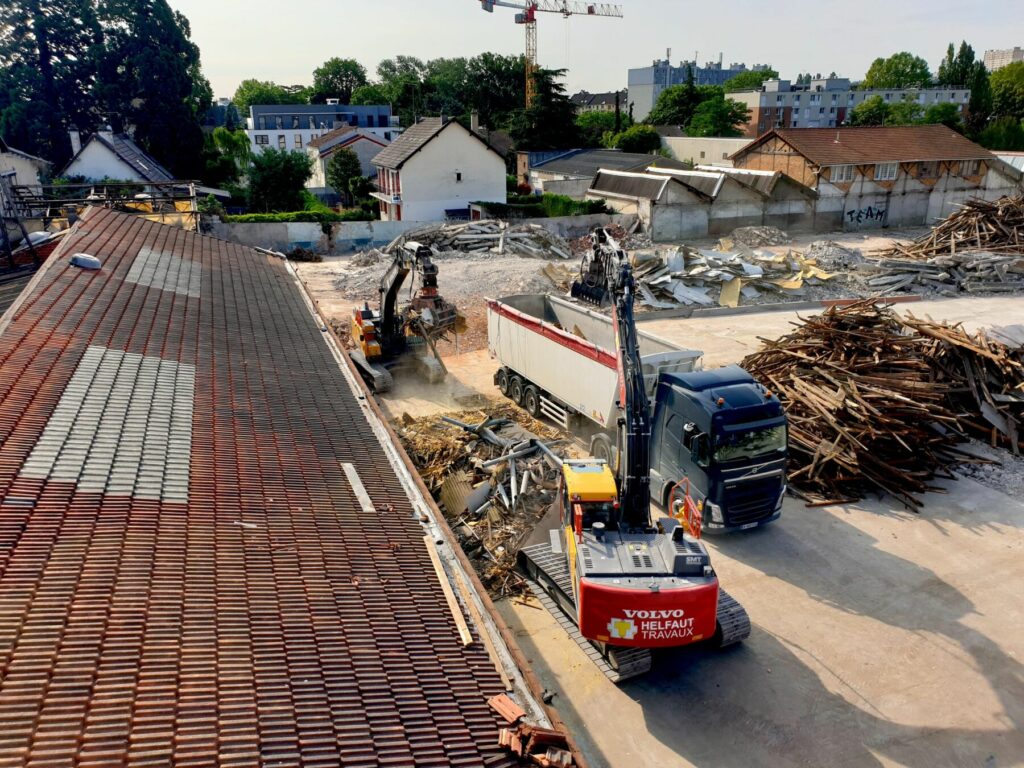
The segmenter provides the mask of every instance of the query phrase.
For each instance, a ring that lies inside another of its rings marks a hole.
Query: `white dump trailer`
[[[618,383],[615,333],[610,318],[558,297],[527,293],[488,301],[489,352],[502,364],[494,379],[502,392],[535,416],[544,416],[567,428],[583,428],[584,433],[600,432],[610,437],[615,428],[618,412],[616,406]],[[652,403],[659,374],[691,372],[699,368],[702,352],[681,349],[667,341],[640,330],[639,337],[645,378]],[[592,443],[592,451],[599,456],[606,450]]]

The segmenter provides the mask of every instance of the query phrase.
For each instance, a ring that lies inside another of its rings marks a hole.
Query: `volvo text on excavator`
[[[520,557],[531,580],[542,588],[549,607],[556,605],[573,623],[567,627],[589,654],[615,682],[646,672],[651,666],[651,649],[682,646],[708,639],[724,647],[748,637],[751,625],[744,609],[721,589],[705,545],[677,517],[653,521],[650,509],[650,454],[651,411],[645,387],[633,310],[635,285],[631,267],[624,253],[602,255],[618,269],[607,286],[612,296],[618,370],[618,446],[616,467],[595,459],[577,461],[563,460],[557,508],[558,526],[550,531],[550,541],[523,548]],[[610,241],[601,229],[593,237],[594,250],[608,249]]]
[[[438,269],[432,260],[430,247],[410,241],[398,249],[379,284],[379,309],[375,312],[367,303],[353,310],[351,336],[356,349],[349,354],[375,392],[388,391],[393,382],[389,368],[403,358],[415,364],[421,374],[434,384],[444,378],[446,371],[434,343],[451,332],[460,332],[461,319],[455,306],[440,295],[438,288]],[[420,282],[407,305],[398,307],[399,293],[411,271]]]

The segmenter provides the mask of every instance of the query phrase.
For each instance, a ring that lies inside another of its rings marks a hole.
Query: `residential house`
[[[685,165],[673,160],[649,154],[631,153],[608,149],[574,149],[567,151],[537,154],[521,152],[518,157],[521,174],[523,164],[529,164],[526,174],[527,182],[536,194],[547,192],[564,195],[577,199],[583,199],[601,169],[625,171],[642,170],[650,165],[655,164],[683,169]]]
[[[22,186],[38,186],[41,182],[41,176],[45,175],[51,163],[42,159],[11,147],[0,137],[0,174],[9,174],[13,172],[12,184]]]
[[[360,160],[361,176],[375,177],[378,172],[371,161],[391,142],[366,129],[343,126],[308,142],[307,153],[312,161],[312,175],[305,185],[310,192],[324,199],[330,198],[329,202],[335,203],[340,191],[332,189],[327,181],[327,166],[331,158],[340,150],[347,149],[353,152]]]
[[[617,92],[609,92],[593,94],[586,91],[581,91],[571,97],[571,101],[579,114],[594,112],[614,113],[617,105],[622,113],[628,113],[628,93],[625,89]]]
[[[1007,194],[1020,194],[1022,172],[943,124],[893,127],[860,127],[833,129],[774,129],[731,157],[737,169],[781,172],[818,194],[813,227],[818,231],[893,226],[901,227],[922,226],[949,215],[965,200],[975,197],[992,200]]]
[[[378,171],[378,192],[373,195],[379,200],[382,220],[438,221],[467,215],[472,202],[507,202],[505,161],[501,154],[486,142],[480,135],[469,130],[457,122],[439,118],[425,118],[409,128],[372,160]]]
[[[390,105],[340,105],[336,99],[330,99],[327,104],[307,105],[252,105],[246,123],[246,131],[254,153],[260,153],[269,148],[304,151],[310,142],[344,126],[364,129],[390,143],[401,131],[398,117],[393,116]]]
[[[743,129],[746,136],[754,138],[774,128],[822,128],[842,126],[848,122],[849,114],[855,107],[876,96],[880,96],[885,104],[895,104],[911,100],[923,110],[937,104],[948,103],[956,105],[960,112],[964,112],[970,100],[970,89],[954,87],[890,89],[859,89],[853,87],[850,80],[845,78],[826,78],[812,81],[808,84],[795,84],[788,80],[777,79],[766,81],[760,89],[729,94],[729,98],[744,104],[750,111],[750,118]]]
[[[662,147],[668,151],[674,159],[696,165],[702,164],[725,167],[732,167],[731,156],[753,141],[749,138],[697,137],[667,135],[659,129],[662,136]]]
[[[73,157],[58,174],[63,177],[80,176],[90,180],[106,179],[157,183],[175,180],[174,176],[158,162],[144,151],[126,134],[113,132],[108,129],[94,133],[83,146],[77,130],[70,131]]]

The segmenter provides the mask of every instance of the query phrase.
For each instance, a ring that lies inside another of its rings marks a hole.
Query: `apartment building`
[[[283,149],[304,152],[311,141],[344,126],[363,129],[389,142],[401,133],[398,116],[393,116],[389,105],[340,105],[337,100],[328,100],[328,104],[308,105],[252,105],[246,123],[246,130],[253,152],[260,153],[268,148]]]
[[[844,125],[852,108],[875,96],[881,96],[885,102],[895,104],[911,99],[923,108],[942,103],[953,103],[962,111],[966,110],[970,97],[970,90],[962,88],[854,89],[849,78],[828,78],[813,81],[808,85],[797,85],[788,80],[767,80],[760,90],[731,93],[728,97],[746,105],[751,113],[743,134],[754,139],[769,130],[780,128],[830,128]]]
[[[1024,48],[1018,47],[1007,49],[998,49],[986,51],[984,55],[984,63],[987,69],[991,72],[1000,69],[1013,63],[1024,61]]]
[[[732,63],[726,68],[720,55],[720,60],[707,62],[704,66],[699,66],[696,60],[690,61],[681,61],[678,66],[673,66],[668,59],[656,60],[648,67],[628,69],[628,96],[633,109],[633,118],[638,121],[644,120],[654,107],[662,91],[671,86],[686,84],[691,72],[695,85],[722,85],[733,77],[749,70],[745,63]],[[768,65],[757,64],[750,68],[756,71],[767,69]]]
[[[623,114],[628,111],[628,94],[626,90],[615,92],[609,92],[592,94],[586,91],[580,91],[572,96],[571,100],[578,113],[601,112],[614,113],[617,102]]]

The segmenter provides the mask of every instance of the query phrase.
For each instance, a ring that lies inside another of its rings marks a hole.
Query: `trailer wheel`
[[[593,457],[597,459],[606,461],[613,472],[616,470],[616,449],[607,435],[603,434],[598,434],[593,437],[591,441],[590,451]]]
[[[509,383],[510,397],[516,404],[521,406],[523,403],[523,392],[524,388],[522,379],[518,376],[512,376]]]
[[[525,388],[523,396],[523,404],[526,411],[534,418],[539,418],[541,414],[540,407],[540,397],[536,387],[530,385]]]
[[[508,397],[510,393],[509,375],[506,369],[502,368],[498,372],[496,377],[499,390],[503,396]]]

